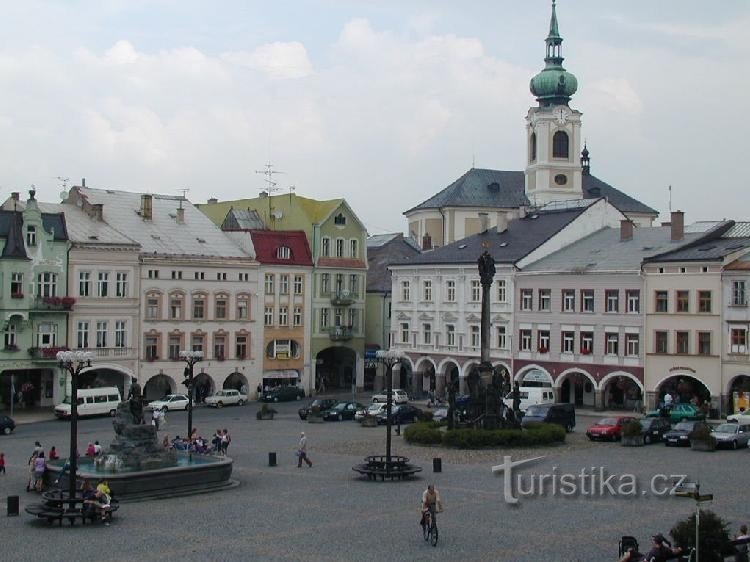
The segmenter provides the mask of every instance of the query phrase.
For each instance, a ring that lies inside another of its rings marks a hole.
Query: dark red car
[[[632,417],[620,417],[616,418],[604,418],[590,426],[586,431],[586,435],[593,441],[598,439],[615,441],[621,438],[622,424],[628,420],[636,419]]]

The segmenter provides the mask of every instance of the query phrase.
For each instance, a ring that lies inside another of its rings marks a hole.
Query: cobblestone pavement
[[[353,422],[304,423],[295,414],[300,402],[277,405],[279,413],[274,421],[256,421],[256,405],[218,410],[198,409],[193,423],[207,436],[218,427],[228,427],[234,437],[230,450],[239,487],[220,493],[122,505],[111,527],[52,527],[23,515],[13,519],[0,514],[4,560],[196,560],[304,560],[308,561],[369,560],[404,560],[603,561],[615,560],[620,535],[635,535],[645,546],[651,533],[667,533],[673,524],[693,512],[694,504],[688,499],[655,497],[648,490],[652,477],[658,473],[685,474],[700,481],[704,492],[716,494],[712,508],[731,522],[733,531],[749,517],[744,496],[750,479],[748,450],[703,453],[654,445],[631,450],[612,443],[590,443],[583,435],[586,423],[581,422],[566,446],[522,450],[458,451],[406,445],[400,437],[393,437],[393,453],[404,454],[425,469],[418,480],[378,484],[358,479],[351,469],[365,455],[385,452],[385,428],[363,428]],[[610,475],[634,474],[639,488],[633,497],[592,494],[553,498],[549,486],[542,497],[522,497],[514,507],[504,502],[504,480],[490,471],[507,454],[516,459],[540,456],[544,458],[517,470],[528,482],[542,474],[578,474],[604,467]],[[66,450],[68,423],[55,421],[21,425],[12,436],[0,436],[0,450],[6,454],[9,472],[0,478],[0,495],[20,494],[22,506],[37,500],[36,494],[23,492],[27,476],[26,461],[35,440]],[[440,540],[435,549],[423,542],[418,525],[418,501],[428,480],[436,483],[447,510],[439,516]],[[113,436],[109,418],[81,421],[79,443],[95,439],[106,442]],[[301,429],[307,433],[313,468],[297,469],[293,452]],[[166,434],[185,434],[185,413],[169,413]],[[431,458],[441,456],[444,471],[433,475]],[[277,452],[279,467],[267,467],[269,451]]]

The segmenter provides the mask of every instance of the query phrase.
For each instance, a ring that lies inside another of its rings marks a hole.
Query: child
[[[0,453],[0,474],[1,472],[4,476],[6,471],[5,466],[5,460],[4,453]]]

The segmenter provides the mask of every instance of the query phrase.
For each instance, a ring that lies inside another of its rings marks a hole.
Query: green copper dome
[[[560,105],[567,105],[573,95],[577,90],[578,85],[576,77],[562,66],[561,44],[563,40],[559,33],[556,12],[555,0],[553,0],[549,33],[545,41],[546,47],[545,68],[530,80],[530,90],[541,106]]]

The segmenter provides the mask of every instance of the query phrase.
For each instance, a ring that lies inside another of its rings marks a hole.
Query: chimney
[[[85,178],[82,178],[81,181],[81,187],[86,187],[86,182]]]
[[[628,219],[624,219],[620,221],[620,241],[628,241],[633,239],[633,234],[634,226],[632,222]]]
[[[179,224],[184,224],[185,210],[181,207],[176,210],[176,222]]]
[[[19,201],[20,197],[20,193],[18,192],[12,192],[11,195],[11,199],[14,201]]]
[[[422,250],[431,250],[432,248],[432,244],[431,237],[429,234],[425,234],[422,239]]]
[[[478,214],[480,222],[480,232],[484,233],[488,230],[489,224],[488,217],[488,213],[486,212],[480,212]]]
[[[141,215],[144,220],[152,220],[152,194],[142,194],[141,199]]]
[[[91,204],[91,217],[98,221],[103,221],[103,204],[99,203]]]
[[[526,206],[519,206],[518,209],[518,218],[520,219],[524,219],[526,216],[527,209]]]
[[[680,210],[671,212],[671,241],[677,241],[682,240],[684,236],[684,213]]]
[[[497,212],[497,234],[504,232],[508,229],[508,220],[507,215],[503,212]]]
[[[216,204],[218,203],[218,199],[216,198],[210,198],[207,200],[207,204],[210,205]]]

